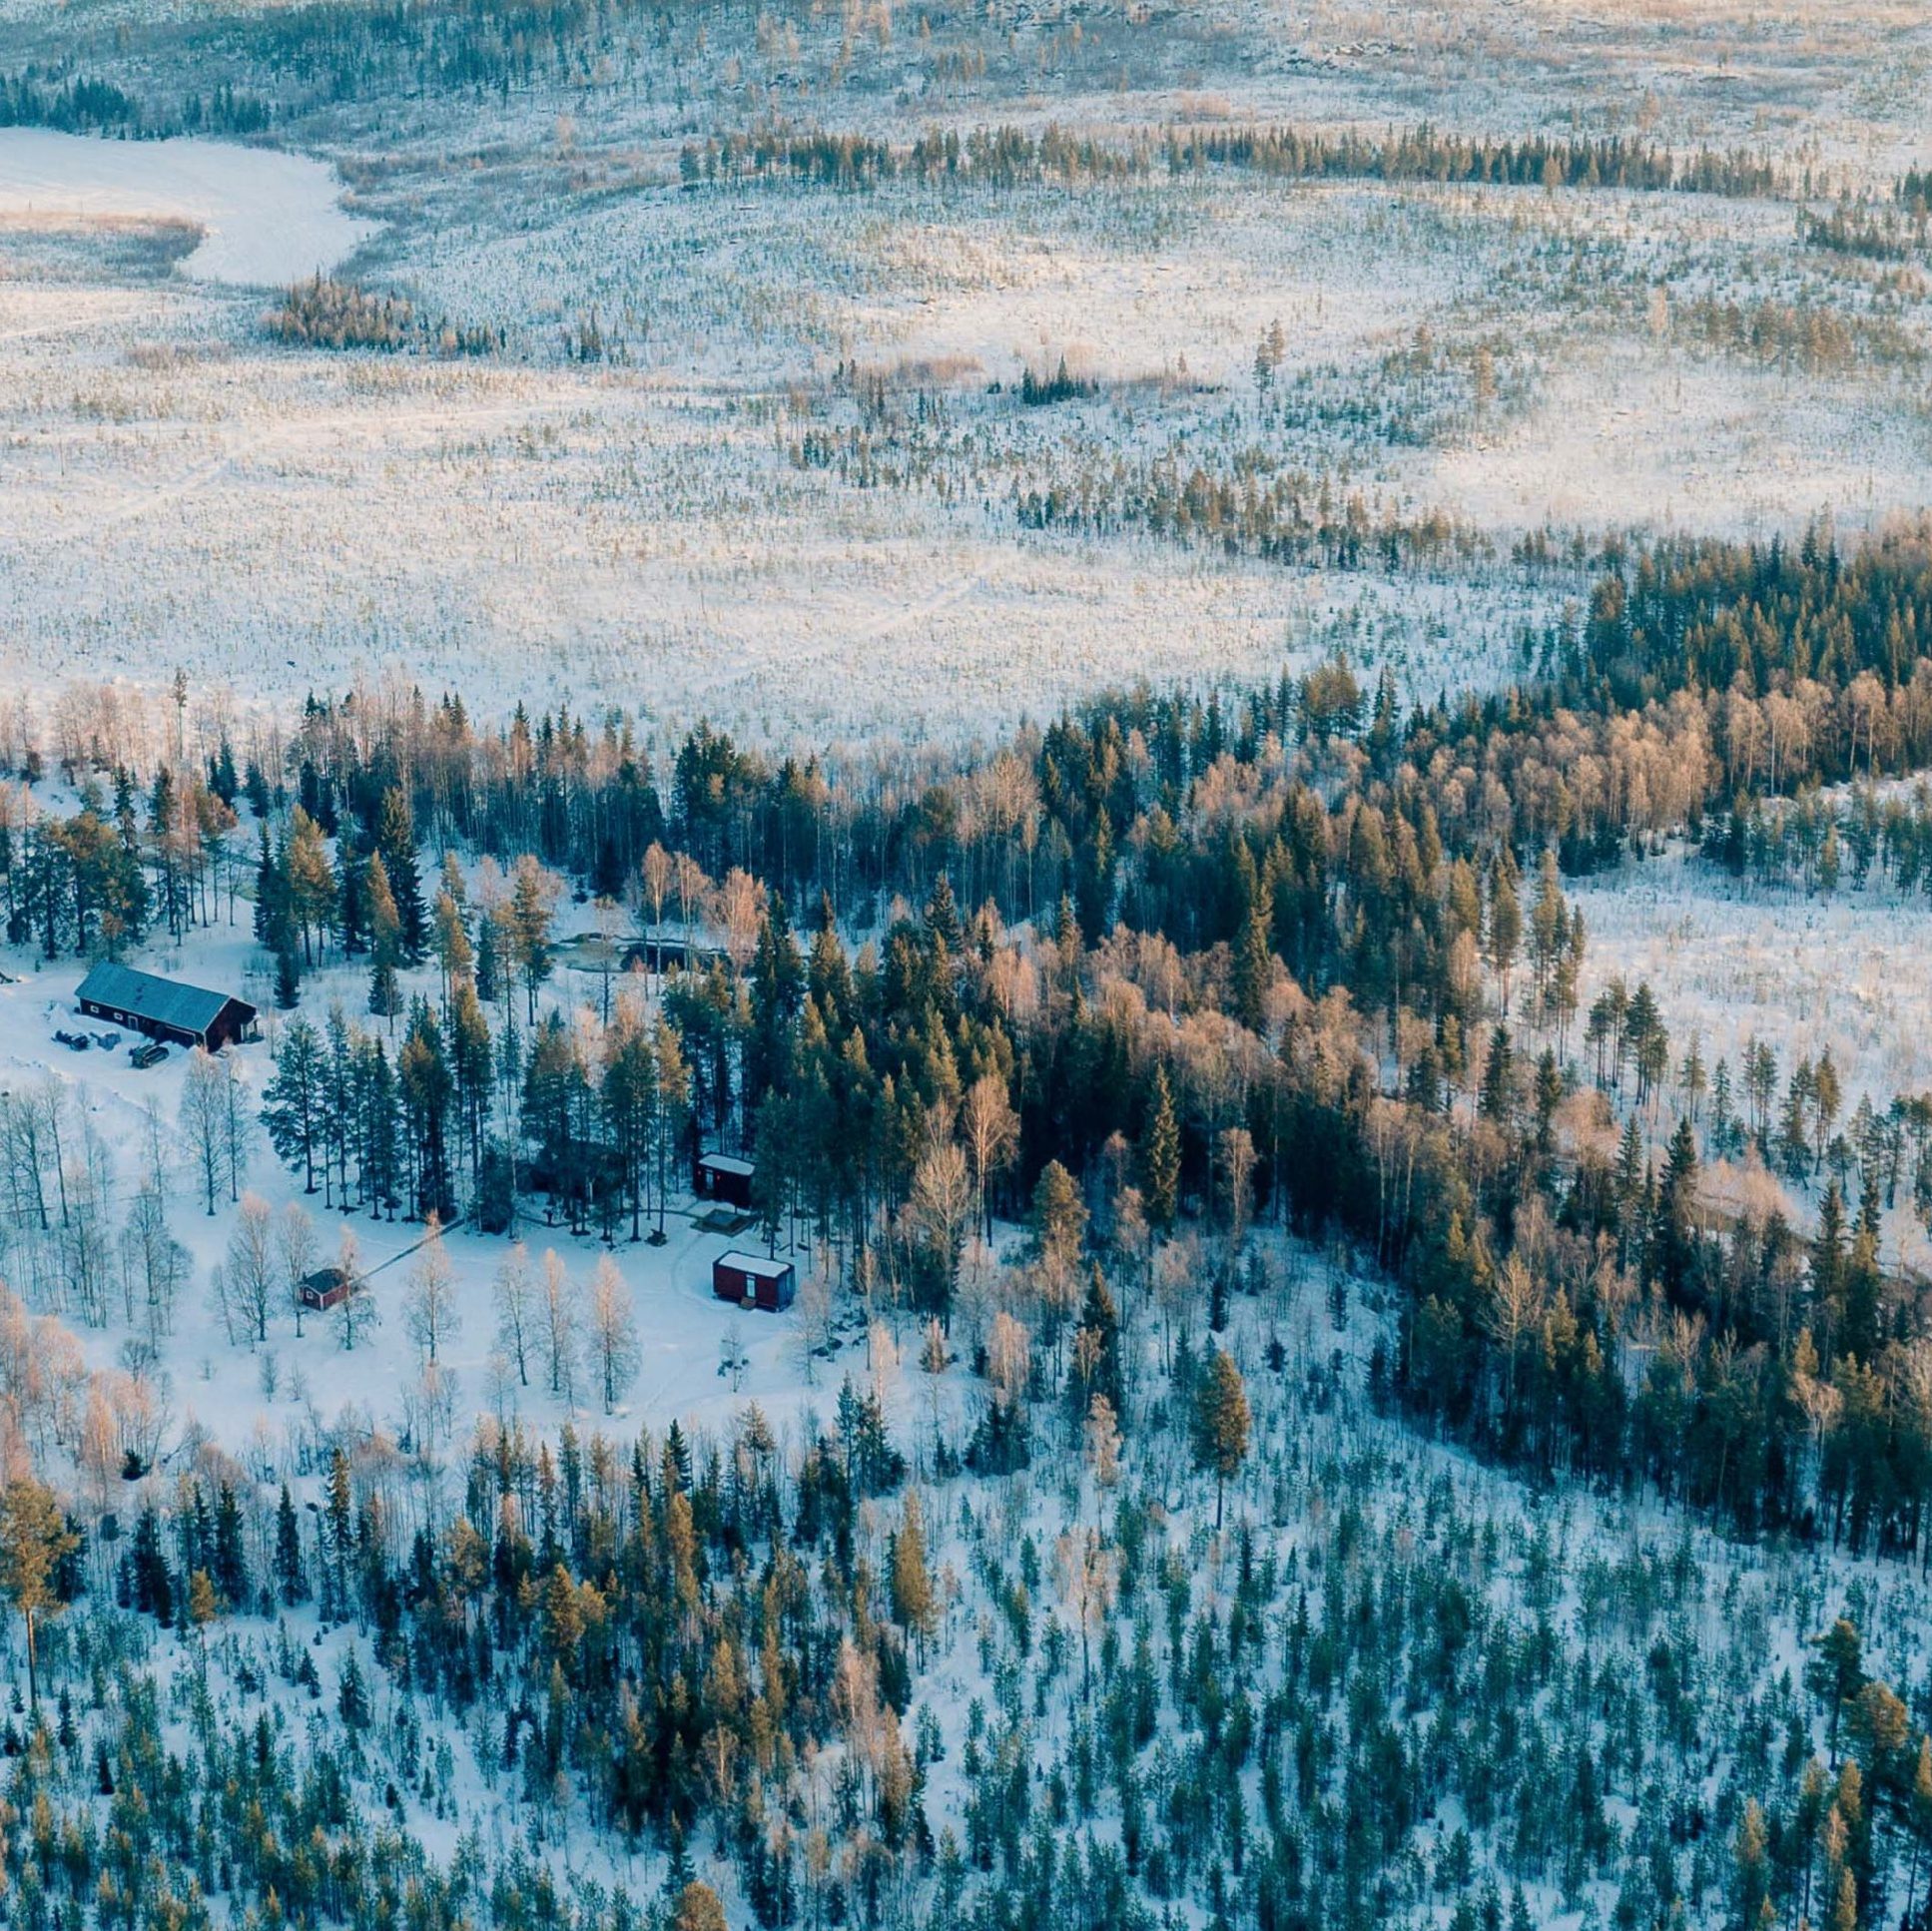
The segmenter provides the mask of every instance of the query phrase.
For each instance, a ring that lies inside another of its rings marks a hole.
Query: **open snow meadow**
[[[0,1931],[1932,1931],[1932,11],[1900,0],[0,0]]]

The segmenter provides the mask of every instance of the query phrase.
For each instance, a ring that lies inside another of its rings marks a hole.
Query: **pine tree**
[[[233,1485],[225,1481],[221,1486],[216,1513],[213,1578],[223,1602],[231,1609],[246,1607],[251,1596],[240,1504]]]
[[[1817,1658],[1806,1673],[1812,1690],[1827,1704],[1830,1716],[1828,1746],[1835,1758],[1840,1719],[1845,1708],[1865,1684],[1862,1637],[1856,1625],[1846,1616],[1836,1618],[1831,1627],[1816,1639]]]
[[[1562,960],[1568,936],[1568,920],[1555,848],[1546,847],[1540,860],[1538,886],[1530,923],[1532,961],[1538,1012],[1547,1014],[1553,990],[1554,976]]]
[[[63,1603],[57,1587],[60,1567],[80,1546],[80,1538],[70,1530],[56,1493],[38,1481],[23,1476],[0,1490],[0,1588],[24,1620],[31,1707],[38,1709],[37,1638],[41,1620],[60,1611]]]
[[[283,889],[288,913],[300,941],[304,966],[314,966],[317,952],[315,941],[318,930],[325,932],[338,902],[337,886],[320,827],[300,805],[293,810],[282,861]]]
[[[1514,866],[1506,851],[1493,863],[1490,871],[1487,946],[1489,962],[1500,985],[1502,1010],[1507,1017],[1510,1007],[1510,983],[1522,938],[1522,918],[1515,885]]]
[[[1680,1116],[1668,1146],[1657,1199],[1651,1267],[1657,1277],[1671,1292],[1681,1287],[1687,1275],[1696,1242],[1695,1213],[1699,1167],[1693,1130],[1687,1113]]]
[[[353,1535],[353,1508],[350,1476],[345,1453],[338,1447],[331,1455],[322,1511],[324,1547],[322,1613],[324,1620],[344,1615],[348,1609],[347,1582]]]
[[[379,857],[392,895],[403,958],[412,964],[421,957],[425,939],[425,914],[413,825],[406,794],[398,787],[392,787],[382,798],[375,835],[374,856]]]
[[[255,937],[264,949],[278,956],[296,952],[296,936],[294,922],[289,913],[285,873],[278,862],[268,826],[264,824],[260,830],[253,920]]]
[[[1140,1152],[1148,1223],[1160,1233],[1172,1229],[1177,1215],[1180,1168],[1180,1137],[1165,1067],[1156,1063],[1149,1114]]]
[[[553,889],[550,881],[534,859],[526,856],[518,865],[508,913],[508,929],[512,958],[526,988],[526,1020],[532,1025],[536,1019],[536,992],[553,970],[551,935]]]
[[[1482,1116],[1508,1128],[1515,1113],[1515,1073],[1513,1048],[1507,1026],[1499,1022],[1493,1030],[1485,1063],[1479,1106]]]
[[[295,1509],[287,1481],[282,1484],[277,1514],[275,1573],[282,1601],[286,1607],[295,1607],[308,1597],[308,1585],[300,1532],[300,1520]]]
[[[396,1061],[396,1084],[409,1126],[415,1173],[414,1214],[419,1218],[451,1218],[455,1208],[447,1148],[447,1120],[456,1087],[442,1043],[441,1027],[426,999],[418,997],[411,1006],[408,1028]]]
[[[1266,1033],[1269,995],[1273,984],[1275,966],[1267,920],[1259,892],[1254,893],[1237,939],[1232,971],[1232,1000],[1234,1016],[1254,1034]]]
[[[275,1072],[263,1093],[263,1120],[274,1149],[285,1162],[302,1167],[307,1194],[316,1192],[316,1163],[322,1117],[323,1054],[320,1038],[308,1020],[298,1016],[285,1027],[275,1053]]]
[[[943,869],[939,874],[924,913],[924,923],[929,934],[951,960],[958,962],[965,950],[965,932],[947,872]]]
[[[917,1489],[909,1489],[902,1521],[894,1539],[890,1572],[893,1614],[899,1625],[915,1638],[923,1664],[926,1640],[938,1621],[937,1598],[927,1561],[921,1503]]]
[[[360,1664],[355,1649],[351,1646],[347,1651],[339,1678],[337,1709],[343,1724],[353,1732],[365,1728],[370,1720],[371,1713],[368,1696]]]
[[[438,890],[433,909],[435,948],[446,1000],[457,983],[469,977],[473,970],[474,956],[459,902],[446,883]]]
[[[365,895],[370,937],[371,966],[368,1004],[370,1012],[389,1020],[391,1028],[403,1005],[398,972],[404,954],[402,919],[391,888],[387,867],[379,851],[369,858],[365,874]]]
[[[1222,1527],[1225,1483],[1237,1474],[1248,1453],[1251,1417],[1243,1381],[1230,1356],[1223,1349],[1212,1349],[1196,1386],[1193,1419],[1193,1442],[1196,1465],[1213,1473],[1216,1481],[1216,1531]]]
[[[301,964],[294,951],[290,949],[276,953],[275,995],[278,1007],[283,1010],[293,1010],[300,1001]]]

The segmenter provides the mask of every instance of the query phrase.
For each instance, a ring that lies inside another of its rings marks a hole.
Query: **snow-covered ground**
[[[69,961],[39,968],[9,948],[0,998],[0,1092],[27,1093],[53,1081],[66,1097],[70,1122],[84,1123],[109,1149],[114,1183],[107,1221],[117,1229],[153,1158],[152,1108],[167,1157],[170,1228],[193,1258],[162,1364],[181,1441],[204,1432],[265,1480],[313,1470],[315,1445],[325,1428],[398,1436],[408,1427],[421,1369],[401,1312],[421,1225],[329,1210],[275,1156],[257,1118],[279,1023],[245,927],[146,952],[136,964],[199,984],[236,989],[265,1008],[265,1037],[227,1052],[246,1093],[249,1128],[246,1172],[219,1187],[215,1214],[206,1212],[199,1174],[179,1124],[189,1057],[178,1048],[156,1068],[134,1068],[125,1031],[116,1049],[69,1050],[52,1037],[57,1028],[97,1037],[112,1030],[80,1014],[73,997],[84,968]],[[640,1362],[635,1377],[607,1415],[587,1367],[579,1363],[572,1388],[553,1394],[533,1365],[529,1387],[504,1377],[492,1285],[511,1243],[454,1227],[443,1238],[456,1278],[457,1331],[439,1355],[460,1443],[472,1414],[518,1415],[546,1432],[573,1418],[584,1432],[662,1431],[671,1421],[715,1433],[755,1400],[787,1442],[805,1408],[824,1410],[846,1375],[902,1393],[886,1364],[898,1343],[918,1344],[889,1308],[879,1345],[849,1308],[822,1358],[802,1348],[802,1317],[735,1310],[712,1295],[711,1260],[733,1247],[761,1250],[755,1228],[728,1237],[696,1226],[702,1207],[685,1192],[668,1216],[663,1247],[621,1236],[612,1249],[526,1211],[516,1227],[534,1269],[554,1249],[580,1293],[606,1252],[615,1260],[633,1297]],[[277,1207],[299,1200],[315,1219],[316,1265],[332,1264],[344,1227],[352,1233],[380,1321],[348,1350],[332,1317],[309,1314],[298,1337],[293,1311],[278,1307],[266,1344],[241,1347],[229,1337],[209,1283],[236,1223],[233,1195],[250,1191]],[[333,1000],[366,1026],[364,972],[336,967],[307,981],[302,1010],[320,1025]],[[97,1330],[67,1316],[93,1369],[115,1365],[130,1331],[120,1318]],[[555,990],[565,999],[598,995],[593,977],[564,971]],[[818,1277],[814,1253],[786,1248],[805,1283]]]
[[[131,273],[69,237],[52,268],[21,229],[0,233],[24,269],[0,288],[0,553],[13,607],[0,673],[56,661],[73,677],[164,679],[175,665],[249,696],[295,695],[396,663],[485,702],[514,667],[520,696],[572,695],[794,744],[866,732],[976,729],[1136,676],[1273,678],[1285,657],[1370,631],[1417,695],[1495,682],[1521,623],[1547,619],[1583,582],[1512,577],[1507,549],[1525,528],[1792,529],[1825,509],[1851,528],[1932,498],[1932,441],[1907,367],[1772,368],[1711,353],[1683,334],[1685,305],[1713,289],[1865,307],[1869,295],[1793,255],[1787,209],[1696,199],[1207,181],[943,202],[902,187],[872,198],[768,189],[696,194],[521,163],[401,174],[361,198],[389,219],[354,262],[433,321],[504,330],[505,351],[474,362],[293,350],[266,341],[260,297]],[[1431,574],[1319,576],[1128,531],[1078,538],[1017,527],[1016,494],[1104,481],[1116,462],[1158,461],[1215,475],[1290,472],[1406,517],[1440,513],[1490,548],[1488,561]],[[894,415],[867,426],[884,479],[795,467],[787,453],[808,432],[858,430],[839,366],[884,371]],[[1011,382],[1062,357],[1104,385],[1095,401],[1059,411],[1017,409]],[[1271,412],[1256,408],[1254,343],[1278,320],[1285,343]],[[565,351],[594,322],[607,357],[584,365]],[[1925,303],[1902,300],[1896,326],[1924,337]]]
[[[1796,1060],[1830,1051],[1844,1085],[1847,1116],[1865,1092],[1881,1112],[1894,1096],[1932,1091],[1932,984],[1924,964],[1932,952],[1932,907],[1921,894],[1903,897],[1878,884],[1864,891],[1845,886],[1831,894],[1764,890],[1740,883],[1693,855],[1673,853],[1576,884],[1571,896],[1586,916],[1589,943],[1582,998],[1585,1010],[1611,977],[1650,984],[1673,1035],[1673,1068],[1696,1034],[1707,1068],[1725,1056],[1736,1078],[1744,1040],[1753,1036],[1774,1046],[1785,1077]]]
[[[201,231],[202,239],[181,267],[193,279],[238,286],[285,287],[300,279],[331,270],[376,232],[376,223],[348,214],[340,205],[342,184],[328,163],[301,155],[189,137],[150,142],[110,141],[34,128],[0,128],[0,237],[10,225],[116,225],[138,222],[188,223]]]

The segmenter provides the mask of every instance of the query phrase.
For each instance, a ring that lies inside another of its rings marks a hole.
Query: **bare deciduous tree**
[[[302,1336],[304,1311],[303,1288],[315,1264],[316,1236],[313,1218],[299,1201],[290,1201],[284,1207],[277,1224],[277,1241],[282,1267],[284,1285],[295,1320],[298,1339]]]
[[[564,1264],[554,1249],[546,1249],[542,1257],[539,1314],[541,1340],[550,1394],[569,1400],[573,1399],[578,1339],[576,1294]]]
[[[226,1296],[246,1338],[253,1344],[266,1341],[268,1322],[279,1295],[282,1278],[273,1208],[261,1196],[251,1192],[243,1196],[227,1246],[222,1272],[226,1278]]]
[[[1018,1146],[1019,1121],[1008,1099],[1005,1082],[995,1073],[982,1074],[967,1091],[962,1108],[961,1127],[971,1161],[979,1221],[988,1238],[991,1230],[989,1195],[990,1181],[1009,1166]]]
[[[345,1220],[341,1227],[335,1264],[345,1289],[334,1309],[338,1334],[344,1351],[350,1351],[380,1322],[380,1311],[362,1273],[358,1243],[351,1226]]]
[[[495,1273],[494,1290],[498,1346],[516,1371],[519,1386],[527,1388],[529,1356],[535,1343],[538,1326],[535,1287],[524,1242],[514,1242]]]
[[[638,1351],[630,1289],[612,1256],[601,1256],[593,1275],[588,1298],[588,1331],[606,1415],[613,1412],[620,1394],[626,1392],[637,1371]]]
[[[190,1054],[181,1100],[180,1125],[200,1175],[208,1216],[215,1215],[217,1195],[225,1181],[229,1140],[227,1081],[218,1060],[198,1045]]]
[[[425,1235],[410,1270],[404,1310],[405,1327],[424,1364],[438,1363],[442,1348],[459,1331],[460,1319],[455,1298],[455,1276],[442,1240],[440,1220],[433,1210],[427,1217]]]

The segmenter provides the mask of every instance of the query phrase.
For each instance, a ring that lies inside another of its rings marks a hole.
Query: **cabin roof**
[[[129,967],[112,961],[100,961],[92,966],[78,989],[78,999],[94,1001],[133,1013],[157,1023],[198,1034],[206,1033],[233,998],[230,994],[169,979]],[[252,1015],[255,1008],[235,999]]]
[[[748,1177],[753,1177],[757,1168],[752,1160],[720,1153],[708,1153],[700,1156],[699,1165],[715,1172],[725,1173]]]
[[[777,1280],[792,1272],[794,1267],[791,1262],[748,1253],[738,1250],[731,1250],[717,1257],[714,1266],[726,1266],[757,1278]]]

